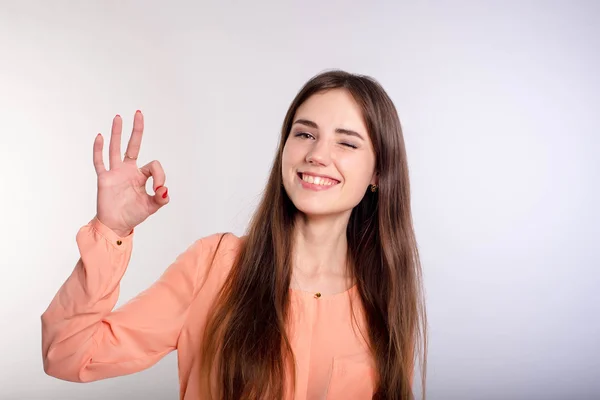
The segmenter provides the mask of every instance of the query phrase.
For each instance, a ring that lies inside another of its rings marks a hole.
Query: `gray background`
[[[372,75],[382,83],[397,105],[404,128],[411,172],[415,224],[425,273],[430,327],[429,399],[600,399],[599,191],[600,61],[599,1],[477,1],[410,2],[272,2],[42,1],[0,1],[0,172],[2,278],[0,282],[0,399],[177,399],[178,390],[176,358],[174,352],[146,372],[85,385],[63,382],[47,376],[42,371],[39,317],[78,259],[75,232],[94,216],[96,185],[91,146],[98,131],[108,137],[113,115],[124,115],[127,138],[135,109],[144,110],[147,126],[139,165],[158,158],[166,170],[171,203],[137,229],[132,261],[122,283],[121,304],[151,284],[174,258],[198,237],[225,230],[242,233],[266,180],[284,113],[296,92],[309,77],[325,69],[336,68]]]

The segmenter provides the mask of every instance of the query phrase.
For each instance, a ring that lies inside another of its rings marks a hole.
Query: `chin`
[[[350,196],[331,195],[325,192],[318,193],[307,191],[298,188],[288,182],[284,182],[284,186],[286,193],[297,210],[307,216],[321,217],[328,216],[336,216],[350,213],[356,204],[360,203],[360,199],[355,199]]]
[[[351,211],[351,208],[342,208],[328,204],[324,204],[324,202],[302,201],[292,201],[296,208],[303,214],[309,217],[315,217],[334,216],[343,214]]]

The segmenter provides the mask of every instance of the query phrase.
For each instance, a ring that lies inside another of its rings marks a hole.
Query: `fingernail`
[[[167,197],[168,193],[168,188],[163,195],[163,197],[162,195],[163,199]]]
[[[121,116],[118,114],[115,116],[120,118]]]
[[[139,110],[137,110],[136,113],[141,113],[141,111]]]
[[[157,189],[161,189],[159,188],[164,187],[162,185],[157,187],[153,190],[156,192],[159,190]]]

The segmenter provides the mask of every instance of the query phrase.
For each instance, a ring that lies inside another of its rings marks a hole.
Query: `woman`
[[[121,117],[114,118],[109,153],[109,171],[103,166],[101,134],[94,141],[94,163],[98,178],[97,215],[77,233],[81,259],[42,316],[44,368],[47,374],[65,380],[86,382],[133,373],[150,367],[173,349],[179,351],[180,399],[410,399],[415,354],[425,355],[425,315],[419,258],[411,218],[409,180],[403,136],[395,107],[381,86],[371,78],[333,70],[313,77],[297,94],[284,119],[279,146],[264,195],[244,237],[219,233],[198,240],[177,258],[154,285],[123,306],[113,311],[118,297],[119,282],[131,257],[133,229],[169,201],[164,172],[156,160],[138,169],[136,162],[143,133],[143,116],[138,110],[124,160],[120,160]],[[144,183],[153,176],[154,195],[147,195]]]

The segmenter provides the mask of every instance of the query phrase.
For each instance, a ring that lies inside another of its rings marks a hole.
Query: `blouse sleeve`
[[[132,251],[133,230],[127,237],[121,237],[95,218],[79,230],[76,237],[80,258],[71,274],[63,284],[41,317],[43,367],[48,375],[68,381],[87,382],[134,373],[148,368],[177,347],[178,338],[191,303],[209,271],[217,235],[198,240],[180,254],[153,285],[119,308],[113,310],[118,299],[120,281],[128,265]]]

